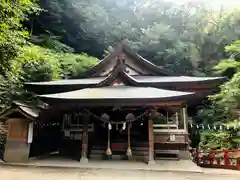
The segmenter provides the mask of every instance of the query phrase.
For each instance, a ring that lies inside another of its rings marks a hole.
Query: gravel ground
[[[101,169],[83,170],[79,169],[49,168],[42,168],[24,167],[20,167],[0,166],[0,180],[96,180],[114,180],[131,180],[136,179],[141,180],[145,180],[149,179],[154,180],[164,179],[169,180],[240,180],[240,174],[236,173],[235,175],[234,173],[221,175],[214,171],[214,173],[188,173],[182,172],[178,173],[170,172],[161,172],[139,171],[107,170]]]

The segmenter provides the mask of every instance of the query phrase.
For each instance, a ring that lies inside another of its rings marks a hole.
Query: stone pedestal
[[[27,162],[29,159],[30,144],[25,143],[27,142],[12,140],[7,140],[6,142],[4,154],[4,161],[9,162]]]
[[[25,119],[21,119],[15,118],[17,119],[9,119],[7,120],[8,128],[7,140],[6,141],[4,153],[4,161],[9,162],[24,162],[28,161],[29,157],[30,148],[30,144],[28,142],[28,132],[29,122]]]
[[[148,159],[148,163],[149,165],[154,164],[155,164],[154,155],[154,154],[155,153],[151,152],[150,151]]]

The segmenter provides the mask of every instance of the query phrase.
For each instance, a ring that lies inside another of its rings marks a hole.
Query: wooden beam
[[[84,124],[83,129],[82,144],[82,150],[80,162],[81,164],[85,164],[88,163],[88,159],[87,155],[88,151],[88,125],[89,115],[85,115],[87,116],[84,116]]]
[[[148,135],[149,141],[148,156],[148,164],[155,164],[154,157],[154,142],[153,127],[153,122],[150,118],[148,121]]]
[[[182,107],[183,114],[184,128],[184,130],[188,131],[188,125],[187,112],[185,106],[183,109]]]

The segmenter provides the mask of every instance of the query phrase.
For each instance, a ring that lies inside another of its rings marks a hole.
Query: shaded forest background
[[[120,1],[112,0],[14,0],[0,0],[0,110],[8,107],[13,100],[34,100],[30,94],[24,90],[23,83],[29,81],[42,81],[71,78],[77,78],[82,72],[96,63],[110,52],[116,44],[124,40],[138,53],[154,63],[180,75],[189,75],[204,76],[221,75],[229,77],[229,81],[221,87],[221,92],[211,98],[211,105],[199,107],[198,122],[225,123],[236,122],[240,120],[236,113],[239,108],[240,96],[239,59],[240,43],[236,40],[240,39],[240,9],[236,7],[230,11],[223,8],[212,8],[205,4],[195,3],[188,3],[179,5],[159,0],[124,0]],[[224,146],[214,148],[232,148],[232,144],[224,144],[237,130],[233,130],[224,135],[220,134],[223,139]],[[207,139],[215,139],[212,137],[201,136]],[[213,136],[219,139],[215,131]],[[203,145],[208,145],[208,141]]]

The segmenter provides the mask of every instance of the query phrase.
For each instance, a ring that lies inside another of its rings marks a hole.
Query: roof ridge
[[[107,77],[96,85],[93,86],[95,87],[99,87],[112,85],[110,84],[114,82],[114,80],[115,80],[119,78],[124,82],[129,85],[136,86],[138,85],[138,83],[135,78],[134,78],[127,74],[124,70],[125,65],[123,61],[123,59],[118,59],[116,64],[112,71],[109,73]]]
[[[88,70],[84,72],[83,71],[82,77],[87,77],[92,76],[96,73],[97,69],[101,68],[102,67],[106,64],[107,64],[110,59],[112,59],[112,57],[116,56],[120,53],[118,52],[124,51],[129,55],[133,57],[140,63],[141,63],[145,66],[156,75],[167,76],[176,76],[176,74],[163,69],[152,62],[141,56],[137,53],[128,45],[123,41],[120,43],[118,43],[118,44],[110,54],[101,60],[100,61],[100,62]]]

